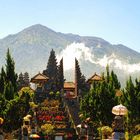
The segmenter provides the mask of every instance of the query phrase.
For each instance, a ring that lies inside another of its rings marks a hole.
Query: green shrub
[[[102,126],[104,127],[101,127],[102,138],[104,139],[110,137],[112,135],[112,131],[113,131],[111,127],[107,126]]]
[[[139,135],[135,135],[133,138],[133,140],[140,140],[140,133]]]

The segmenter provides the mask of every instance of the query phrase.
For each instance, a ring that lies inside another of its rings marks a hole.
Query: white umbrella
[[[116,115],[126,115],[128,111],[126,107],[121,104],[120,105],[114,106],[112,109],[112,113]]]

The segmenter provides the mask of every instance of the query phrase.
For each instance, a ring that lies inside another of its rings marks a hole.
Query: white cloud
[[[84,43],[75,43],[75,42],[67,46],[66,47],[65,49],[61,51],[59,55],[57,55],[58,60],[60,60],[63,56],[64,68],[65,72],[67,70],[74,69],[74,63],[75,57],[81,62],[87,60],[91,62],[91,63],[98,64],[101,66],[106,67],[108,63],[109,65],[113,64],[113,67],[118,69],[123,70],[129,73],[132,73],[136,71],[140,71],[140,63],[136,64],[129,64],[120,60],[114,53],[111,55],[110,56],[104,55],[103,58],[96,58],[96,60],[95,61],[94,52],[88,47],[86,47]]]
[[[99,64],[104,67],[108,64],[108,59],[106,55],[104,57],[98,61],[98,65]]]
[[[126,64],[121,61],[117,59],[115,61],[115,67],[125,71],[129,73],[133,73],[137,71],[140,71],[140,63],[134,64]]]
[[[105,54],[103,58],[97,59],[99,60],[95,63],[100,65],[102,65],[100,66],[106,67],[108,63],[109,65],[114,62],[114,58],[116,58],[115,54],[111,54],[113,55],[110,55],[108,58]]]
[[[127,63],[122,61],[117,58],[118,57],[114,55],[116,54],[113,54],[108,57],[105,55],[103,58],[99,59],[98,60],[96,63],[104,67],[106,67],[108,63],[109,65],[112,64],[113,64],[114,68],[119,68],[117,69],[123,70],[129,73],[133,73],[137,71],[140,71],[140,63],[134,64],[127,64]]]
[[[64,64],[64,69],[67,70],[72,69],[74,68],[74,64],[75,56],[78,60],[82,61],[84,60],[88,60],[93,63],[95,62],[93,60],[94,56],[94,55],[90,49],[91,48],[86,47],[84,43],[74,43],[76,42],[73,43],[69,45],[63,50],[61,52],[58,56],[57,54],[57,58],[60,59],[63,57],[64,59],[63,58]]]

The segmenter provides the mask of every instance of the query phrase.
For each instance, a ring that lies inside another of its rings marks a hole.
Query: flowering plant
[[[55,117],[55,120],[58,121],[62,121],[64,118],[64,116],[59,116],[59,115]]]
[[[45,124],[41,126],[41,129],[44,134],[49,134],[53,132],[54,126],[55,125],[49,124]]]

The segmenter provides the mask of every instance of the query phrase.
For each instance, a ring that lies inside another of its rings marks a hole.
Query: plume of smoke
[[[103,58],[99,59],[98,60],[96,63],[104,67],[106,67],[108,63],[109,65],[113,64],[113,67],[116,68],[117,68],[124,71],[128,73],[133,73],[137,71],[140,71],[140,63],[134,64],[129,64],[118,59],[116,55],[115,57],[115,54],[112,54],[112,55],[108,57],[105,55]]]
[[[58,60],[62,58],[63,56],[64,60],[63,61],[64,65],[64,69],[67,70],[74,69],[74,61],[76,57],[77,59],[77,60],[81,61],[88,60],[93,63],[94,63],[93,57],[94,59],[94,54],[90,52],[92,52],[90,48],[86,47],[84,43],[74,43],[76,42],[73,43],[69,45],[63,50],[61,51],[59,55],[57,55]]]
[[[89,47],[86,47],[84,43],[75,43],[75,42],[67,46],[66,47],[66,48],[61,51],[60,54],[57,55],[57,59],[60,60],[63,56],[64,69],[65,71],[69,70],[73,70],[74,68],[74,64],[75,56],[80,62],[87,61],[88,61],[94,64],[97,64],[103,67],[105,67],[108,65],[106,64],[113,65],[113,67],[118,69],[123,70],[129,73],[134,73],[136,71],[140,71],[140,63],[134,64],[129,64],[120,60],[113,52],[111,56],[104,55],[103,58],[95,58],[94,53]]]
[[[117,59],[115,61],[115,67],[123,70],[129,73],[133,73],[137,71],[140,71],[140,63],[134,64],[125,64],[121,61]]]

